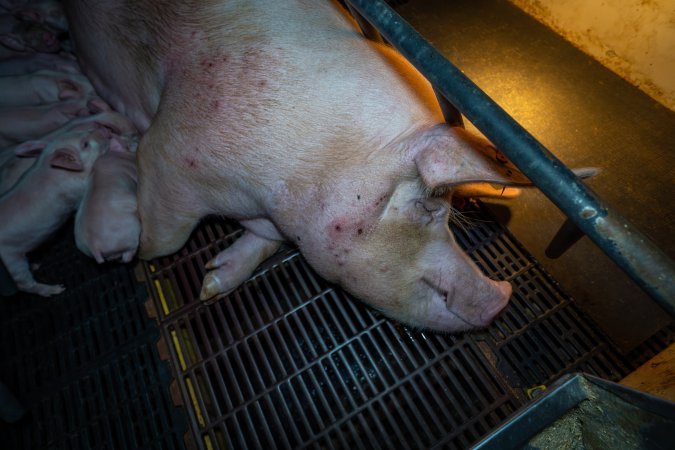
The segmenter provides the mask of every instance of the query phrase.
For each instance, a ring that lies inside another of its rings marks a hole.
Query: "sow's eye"
[[[448,205],[444,200],[437,198],[420,198],[415,201],[415,218],[420,220],[425,225],[429,225],[433,223],[444,223],[448,213]]]

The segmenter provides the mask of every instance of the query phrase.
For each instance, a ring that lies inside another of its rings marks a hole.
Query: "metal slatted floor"
[[[241,232],[234,223],[212,218],[205,220],[180,252],[142,265],[147,286],[138,283],[130,266],[97,265],[76,251],[68,229],[30,258],[41,265],[36,278],[68,285],[64,295],[48,300],[21,295],[0,299],[0,378],[27,407],[29,415],[16,425],[0,424],[2,448],[79,449],[184,448],[183,435],[187,431],[188,448],[306,448],[329,449],[466,448],[496,427],[528,400],[527,393],[571,371],[583,371],[616,381],[675,340],[675,327],[654,319],[660,329],[641,345],[643,326],[619,350],[586,314],[598,306],[574,302],[529,252],[481,207],[472,206],[467,213],[475,219],[469,227],[453,230],[459,242],[487,274],[510,281],[515,288],[510,304],[489,329],[455,337],[411,330],[370,310],[338,288],[317,277],[294,248],[288,247],[263,265],[247,283],[223,298],[207,304],[197,301],[206,262],[233,242]],[[400,9],[425,29],[424,7],[433,12],[429,35],[445,37],[435,42],[449,52],[456,63],[465,54],[470,72],[472,49],[476,49],[476,67],[484,67],[487,80],[504,81],[498,66],[484,64],[485,42],[469,32],[500,34],[495,48],[517,49],[516,40],[502,41],[506,28],[523,37],[511,8],[502,15],[505,1],[452,2],[452,15],[444,2],[411,2]],[[658,149],[662,117],[673,118],[650,104],[635,102],[645,119],[627,142],[654,137]],[[514,226],[529,229],[543,215],[537,202],[535,219],[512,216]],[[168,385],[173,374],[183,408],[174,407]],[[150,295],[159,326],[146,318],[144,301]],[[161,361],[155,343],[159,337],[173,368]],[[577,138],[565,122],[556,139]],[[545,53],[554,43],[535,33]],[[626,94],[613,78],[606,85]],[[582,74],[586,76],[592,65],[584,59]],[[606,134],[582,134],[604,140]],[[538,132],[536,121],[525,126]],[[637,200],[629,212],[642,208]],[[465,37],[456,41],[451,30]],[[562,49],[571,61],[574,52]],[[573,271],[561,270],[566,279]],[[485,26],[484,19],[499,26]]]
[[[28,412],[17,424],[0,423],[0,441],[3,449],[158,449],[167,450],[183,448],[183,436],[187,431],[184,411],[174,406],[169,390],[172,374],[169,363],[161,361],[156,347],[160,334],[155,322],[148,318],[145,309],[148,294],[143,284],[139,283],[130,265],[107,264],[100,266],[76,249],[70,221],[54,239],[30,255],[31,262],[40,264],[35,278],[48,283],[64,283],[66,292],[49,299],[22,293],[0,299],[0,378]]]
[[[198,300],[200,283],[205,273],[204,264],[241,234],[235,223],[210,217],[193,234],[185,248],[170,257],[159,258],[146,264],[146,274],[162,331],[175,364],[177,378],[198,448],[314,448],[318,449],[465,448],[489,432],[527,401],[526,390],[550,383],[566,372],[581,371],[618,381],[638,363],[625,357],[609,342],[520,244],[484,210],[474,205],[466,213],[472,224],[454,232],[460,244],[487,274],[510,280],[515,287],[511,303],[488,330],[456,336],[411,330],[376,313],[315,274],[295,248],[286,248],[264,264],[249,281],[228,295],[206,304]],[[666,331],[659,348],[673,337]]]

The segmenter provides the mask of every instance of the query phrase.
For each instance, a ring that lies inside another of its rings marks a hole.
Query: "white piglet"
[[[91,132],[98,130],[108,137],[112,137],[113,133],[126,145],[136,147],[138,138],[137,131],[125,117],[118,113],[111,111],[106,111],[95,115],[77,118],[70,121],[59,128],[38,139],[26,141],[20,144],[0,150],[0,195],[12,188],[24,173],[28,171],[46,146],[55,139],[64,139],[69,134],[81,134],[82,130]]]
[[[141,228],[138,215],[136,195],[137,173],[135,153],[119,145],[111,145],[110,151],[97,160],[91,172],[89,185],[76,215],[75,228],[75,238],[77,246],[82,252],[92,257],[99,263],[110,260],[120,259],[124,262],[129,262],[135,255],[138,247]]]
[[[109,140],[100,132],[83,131],[78,134],[72,134],[53,141],[45,147],[37,161],[12,189],[0,196],[0,258],[19,290],[47,297],[61,293],[65,288],[60,285],[50,285],[37,282],[30,271],[26,254],[38,246],[63,225],[75,210],[80,202],[87,186],[91,169],[95,161],[109,146]]]
[[[94,89],[84,75],[80,74],[65,73],[51,70],[40,70],[29,74],[0,77],[0,107],[27,106],[34,106],[55,103],[60,101],[78,99],[95,95]]]

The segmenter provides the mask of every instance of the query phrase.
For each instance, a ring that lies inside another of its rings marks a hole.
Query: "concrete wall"
[[[670,109],[675,111],[675,0],[510,0],[510,1],[554,30],[578,47]]]

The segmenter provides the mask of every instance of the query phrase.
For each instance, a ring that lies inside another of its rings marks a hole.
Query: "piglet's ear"
[[[25,43],[21,37],[17,35],[13,34],[4,34],[0,36],[0,44],[1,44],[10,49],[16,51],[23,52],[27,50]]]
[[[15,14],[22,20],[28,22],[39,23],[43,23],[44,20],[42,16],[38,11],[30,10],[20,10]]]
[[[18,145],[14,151],[15,155],[21,157],[36,157],[40,155],[47,144],[45,141],[35,140],[31,140]]]
[[[109,151],[116,152],[125,152],[129,151],[127,146],[122,142],[118,136],[114,135],[112,135],[109,139]]]
[[[78,152],[70,148],[59,148],[51,155],[50,164],[52,167],[59,168],[71,171],[84,171],[84,166]]]
[[[76,99],[82,97],[82,90],[79,84],[71,80],[65,78],[57,81],[57,84],[59,92],[59,99],[61,100]]]
[[[112,110],[110,106],[104,101],[97,97],[95,97],[87,102],[87,106],[91,114],[97,114],[103,112],[108,112]]]

